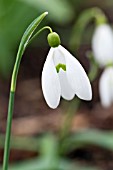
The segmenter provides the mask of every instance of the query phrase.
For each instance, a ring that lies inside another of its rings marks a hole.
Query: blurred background
[[[103,70],[99,68],[98,74],[92,82],[93,94],[93,98],[91,102],[87,102],[81,101],[77,110],[78,105],[78,101],[76,98],[72,101],[69,102],[62,100],[60,105],[56,110],[49,109],[43,97],[41,86],[41,74],[44,62],[46,58],[49,48],[47,41],[48,30],[46,30],[35,39],[26,50],[23,56],[19,72],[16,95],[12,128],[11,153],[10,158],[11,168],[15,170],[23,169],[24,170],[46,169],[50,170],[67,170],[78,169],[76,170],[94,169],[113,170],[113,105],[108,108],[104,108],[101,106],[98,89],[98,84],[100,76]],[[13,68],[20,40],[24,32],[33,19],[45,11],[49,12],[48,16],[43,20],[38,29],[46,25],[49,25],[56,32],[60,35],[62,44],[65,47],[75,56],[77,57],[84,67],[87,73],[89,72],[90,63],[87,57],[86,58],[87,51],[91,50],[91,43],[92,35],[95,27],[93,19],[89,21],[81,37],[81,42],[77,42],[78,38],[76,41],[75,50],[70,42],[74,32],[75,25],[81,14],[84,10],[94,7],[99,7],[105,14],[108,19],[109,24],[112,26],[113,20],[113,0],[107,0],[102,1],[94,0],[56,0],[0,0],[0,162],[2,166],[3,153],[4,139],[6,124],[7,113],[10,84],[11,75]],[[73,36],[77,37],[77,33]]]

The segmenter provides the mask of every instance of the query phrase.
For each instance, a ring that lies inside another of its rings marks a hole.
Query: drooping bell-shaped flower
[[[105,107],[109,107],[113,102],[113,67],[109,67],[107,68],[106,68],[102,74],[102,75],[100,79],[99,86],[99,90],[101,102],[104,108]]]
[[[56,46],[58,47],[51,47],[45,62],[42,73],[42,88],[43,94],[47,103],[49,106],[50,107],[54,109],[55,108],[59,105],[61,95],[64,99],[69,100],[73,99],[76,94],[80,99],[87,100],[91,100],[92,96],[92,92],[90,83],[85,71],[82,66],[77,59],[70,54],[65,48],[60,45]]]
[[[107,24],[100,24],[102,25],[98,25],[95,30],[92,38],[92,48],[94,56],[99,65],[102,67],[110,63],[113,63],[113,32],[111,27]]]

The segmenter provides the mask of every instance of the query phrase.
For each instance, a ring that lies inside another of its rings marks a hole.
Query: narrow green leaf
[[[37,159],[24,161],[23,162],[15,164],[11,166],[10,166],[9,170],[51,170],[49,169],[53,170],[53,168],[51,165],[51,162],[47,162],[43,159],[39,159],[35,158]],[[54,170],[75,170],[73,169],[82,170],[98,170],[100,169],[89,166],[82,165],[84,166],[82,166],[76,163],[74,163],[68,160],[62,160],[62,158],[59,162],[59,165],[58,163],[57,167],[54,168]],[[1,167],[0,169],[1,170]]]
[[[89,166],[83,165],[82,166],[77,163],[74,162],[74,163],[70,161],[65,159],[66,160],[61,160],[60,165],[60,166],[59,170],[99,170],[98,168],[91,166],[93,167]]]
[[[71,135],[69,138],[69,135],[66,141],[65,139],[65,143],[63,145],[63,151],[66,152],[70,151],[70,150],[78,148],[83,147],[90,145],[96,145],[94,146],[104,147],[102,148],[107,149],[113,151],[113,132],[109,132],[105,131],[93,130],[93,129],[91,130],[86,130],[80,131]]]
[[[18,73],[21,60],[21,59],[26,48],[32,35],[36,29],[37,27],[44,18],[48,13],[49,12],[44,12],[44,13],[35,19],[28,27],[24,33],[22,38],[20,42],[19,48],[18,50],[16,59],[13,71],[11,83],[11,91],[14,92],[15,92],[16,88],[16,84],[17,78]]]
[[[49,12],[44,12],[44,13],[35,19],[29,26],[26,30],[21,40],[20,45],[21,50],[22,49],[24,45],[24,50],[26,48],[27,44],[33,33],[36,29],[37,27],[44,18],[48,13]]]

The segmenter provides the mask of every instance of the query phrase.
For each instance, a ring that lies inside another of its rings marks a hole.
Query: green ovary
[[[64,69],[62,70],[66,71],[66,65],[64,64],[59,63],[56,67],[57,73],[59,73],[60,69]]]

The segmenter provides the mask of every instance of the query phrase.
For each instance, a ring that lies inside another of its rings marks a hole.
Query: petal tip
[[[58,102],[50,102],[46,97],[45,100],[48,106],[52,109],[56,109],[58,106],[60,102],[60,98],[59,100],[56,101]]]
[[[85,92],[86,93],[82,92],[84,93],[78,95],[77,93],[77,95],[80,99],[88,101],[91,101],[92,99],[92,89],[90,84],[89,90],[88,88]]]
[[[90,101],[92,100],[92,90],[91,85],[89,91],[85,100]]]

